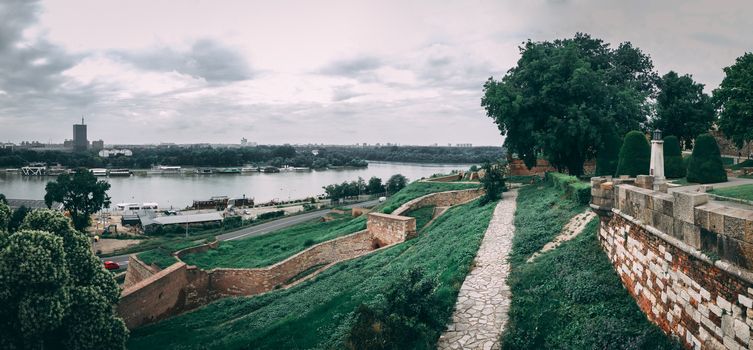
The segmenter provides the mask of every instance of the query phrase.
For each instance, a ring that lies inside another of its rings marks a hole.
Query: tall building
[[[104,142],[103,140],[100,140],[96,141],[92,141],[91,146],[92,150],[97,151],[99,151],[103,149],[104,147]]]
[[[87,127],[84,123],[84,119],[82,116],[82,120],[81,124],[73,124],[73,147],[74,151],[84,151],[88,149],[87,131]]]

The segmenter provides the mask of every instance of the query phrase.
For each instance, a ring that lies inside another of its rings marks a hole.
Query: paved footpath
[[[453,314],[451,323],[439,339],[438,349],[478,349],[487,350],[500,348],[499,338],[506,323],[510,302],[510,290],[506,282],[510,269],[508,258],[514,233],[513,219],[516,206],[517,190],[503,193],[503,199],[497,205],[474,261],[474,267],[467,276],[460,290]]]

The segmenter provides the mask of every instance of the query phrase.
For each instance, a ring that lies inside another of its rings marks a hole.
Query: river
[[[112,184],[108,193],[111,197],[112,204],[127,202],[141,203],[146,202],[157,202],[161,208],[183,208],[192,204],[194,200],[206,200],[213,196],[226,196],[237,198],[244,196],[254,198],[257,203],[273,200],[284,200],[302,198],[324,194],[322,187],[330,184],[356,180],[360,176],[367,181],[371,176],[381,177],[384,183],[393,174],[400,173],[412,181],[438,173],[448,173],[452,170],[461,169],[468,169],[470,165],[454,164],[426,164],[383,162],[370,162],[367,168],[332,169],[319,171],[285,172],[270,174],[260,173],[238,174],[188,175],[147,175],[124,177],[100,178]],[[43,199],[45,192],[45,184],[55,178],[47,177],[23,176],[19,174],[0,174],[0,193],[5,194],[7,198],[30,199]]]

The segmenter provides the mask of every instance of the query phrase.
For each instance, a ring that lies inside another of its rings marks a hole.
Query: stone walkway
[[[567,224],[563,228],[560,234],[553,240],[549,242],[540,250],[527,259],[527,264],[533,261],[540,255],[556,248],[563,243],[574,238],[582,232],[585,227],[596,215],[591,209],[587,209],[586,211],[571,218]]]
[[[474,261],[474,267],[467,276],[460,290],[451,322],[438,341],[438,349],[476,349],[487,350],[500,348],[499,338],[506,323],[510,302],[510,290],[506,282],[510,269],[508,258],[514,233],[513,219],[516,206],[517,191],[513,190],[503,194],[503,199],[497,205]]]

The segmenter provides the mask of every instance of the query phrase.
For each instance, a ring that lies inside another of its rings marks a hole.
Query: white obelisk
[[[665,179],[664,174],[664,168],[663,145],[662,134],[661,130],[657,129],[653,133],[653,138],[651,142],[650,175],[654,177],[654,187],[657,188],[659,184],[663,183]]]

